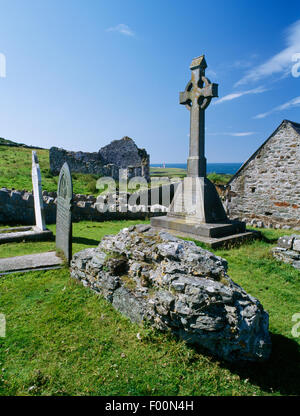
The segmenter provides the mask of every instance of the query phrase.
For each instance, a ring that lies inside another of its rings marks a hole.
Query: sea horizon
[[[219,162],[215,163],[207,163],[207,173],[228,174],[234,174],[239,170],[243,163],[224,163]],[[187,169],[187,163],[153,163],[155,164],[150,164],[150,167],[168,168],[172,168]]]

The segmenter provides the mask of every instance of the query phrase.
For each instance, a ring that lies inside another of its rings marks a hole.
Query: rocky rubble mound
[[[232,281],[227,274],[227,262],[208,251],[196,246],[194,242],[182,240],[164,232],[155,230],[148,225],[143,224],[124,229],[114,236],[105,236],[97,248],[87,249],[75,254],[71,263],[71,275],[103,296],[112,303],[115,308],[135,322],[147,321],[160,330],[170,330],[188,342],[200,345],[219,357],[229,361],[259,361],[269,358],[271,346],[268,330],[268,316],[259,301],[248,294],[239,286]]]

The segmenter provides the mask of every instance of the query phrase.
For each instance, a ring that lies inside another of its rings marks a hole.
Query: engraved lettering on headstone
[[[73,192],[72,179],[69,167],[66,161],[61,169],[58,182],[57,203],[56,226],[56,245],[57,249],[62,250],[66,259],[69,265],[72,255],[72,204]]]

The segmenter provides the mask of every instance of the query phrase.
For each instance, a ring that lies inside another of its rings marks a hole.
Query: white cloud
[[[207,133],[208,135],[217,136],[224,135],[228,136],[241,137],[248,136],[256,134],[255,132],[223,132],[219,133]]]
[[[243,85],[249,82],[253,82],[272,75],[275,74],[280,74],[286,76],[291,69],[292,65],[293,65],[292,56],[296,53],[300,52],[300,19],[293,24],[286,30],[286,48],[269,59],[259,66],[248,71],[245,76],[236,83],[235,86]]]
[[[255,132],[238,132],[236,133],[231,133],[230,135],[239,137],[248,136],[255,134]]]
[[[240,69],[244,69],[248,68],[252,66],[254,62],[254,60],[257,60],[258,56],[257,54],[252,54],[250,57],[249,55],[247,59],[243,59],[237,60],[231,65],[231,67]]]
[[[108,28],[107,31],[114,31],[126,36],[133,36],[135,35],[133,31],[130,29],[128,25],[124,24],[119,24],[113,27]]]
[[[213,70],[209,68],[209,69],[206,70],[206,75],[209,77],[215,77],[213,78],[217,77],[217,73]]]
[[[6,78],[6,56],[2,53],[0,53],[0,78]]]
[[[261,113],[253,117],[255,119],[261,119],[266,117],[275,112],[289,109],[300,105],[300,96],[299,96],[281,105],[274,108],[267,112],[263,113]]]
[[[254,89],[232,93],[224,96],[218,100],[213,102],[215,103],[213,104],[218,104],[222,103],[226,101],[230,101],[234,99],[238,98],[245,95],[252,94],[256,94],[265,92],[267,89],[261,86]]]

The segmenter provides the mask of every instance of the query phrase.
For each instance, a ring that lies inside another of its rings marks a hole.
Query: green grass
[[[72,248],[73,254],[86,248],[97,246],[104,235],[118,233],[120,229],[131,226],[132,224],[136,224],[136,221],[118,221],[96,222],[84,221],[76,223],[73,223],[73,235]],[[53,231],[53,241],[35,242],[25,242],[1,244],[0,247],[0,258],[13,257],[28,254],[33,254],[41,252],[55,251],[55,235],[56,225],[47,225],[47,228]],[[147,223],[147,221],[140,220],[138,223]]]
[[[154,167],[150,167],[150,175],[153,177],[164,177],[175,178],[173,177],[180,178],[184,178],[186,175],[186,171],[185,169],[177,168],[164,168]]]
[[[226,185],[230,179],[231,179],[233,175],[229,174],[218,174],[214,172],[207,175],[208,178],[212,183],[222,185]]]
[[[32,190],[31,168],[32,164],[32,149],[18,147],[0,146],[0,188],[5,187],[9,189],[13,188],[19,190]],[[42,174],[42,189],[50,192],[57,191],[58,175],[56,177],[50,173],[49,156],[49,150],[36,149]],[[99,177],[97,175],[73,173],[72,176],[74,193],[89,194],[97,195],[96,182]]]
[[[300,338],[293,338],[291,334],[293,313],[299,313],[300,277],[297,271],[290,266],[276,261],[268,254],[274,244],[268,240],[283,234],[282,230],[262,230],[266,241],[257,241],[227,250],[214,250],[229,261],[229,275],[248,292],[259,299],[270,315],[270,328],[273,345],[272,357],[265,364],[248,364],[244,366],[229,365],[185,344],[171,336],[133,324],[119,313],[106,301],[70,278],[66,268],[60,270],[9,275],[0,279],[0,312],[7,316],[7,336],[0,339],[0,395],[295,395],[300,393]],[[102,235],[114,233],[134,221],[102,223],[85,222],[74,224],[74,251],[97,245]],[[21,253],[27,245],[11,244],[12,253]],[[51,243],[40,243],[42,250],[53,247]],[[7,247],[0,246],[1,257],[7,251]],[[37,250],[32,242],[31,250]],[[139,332],[141,339],[136,338]]]
[[[2,145],[0,147],[0,188],[5,187],[9,189],[13,188],[19,190],[32,191],[31,169],[32,163],[32,149],[21,147],[13,147]],[[58,175],[55,176],[51,174],[49,160],[49,149],[36,149],[42,174],[42,189],[50,192],[57,191]],[[88,194],[97,196],[99,192],[96,188],[96,183],[99,176],[90,174],[72,173],[73,187],[74,194]],[[186,169],[169,168],[165,169],[161,168],[150,168],[151,177],[159,177],[182,178],[186,176]],[[214,173],[207,176],[213,183],[224,184],[230,179],[231,175],[221,175]]]
[[[9,144],[12,145],[18,146],[22,146],[22,144],[18,143],[15,142],[7,139],[3,138],[0,137],[0,144],[3,145]]]
[[[185,169],[177,168],[167,168],[151,167],[150,169],[150,173],[152,177],[159,177],[178,178],[182,178],[180,179],[185,178],[187,173]],[[218,174],[214,172],[209,174],[208,175],[208,179],[212,182],[216,184],[224,185],[231,179],[232,175],[228,174]]]

